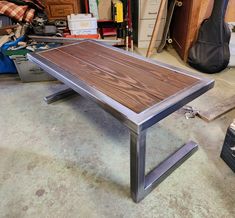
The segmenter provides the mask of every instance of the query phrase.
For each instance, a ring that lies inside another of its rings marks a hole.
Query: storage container
[[[234,128],[235,123],[235,122],[231,124],[227,131],[223,146],[221,153],[221,157],[231,169],[235,172],[235,126]]]
[[[8,17],[0,14],[0,28],[7,26],[9,26],[13,24],[11,19]]]
[[[138,1],[132,1],[132,9],[133,15],[132,13],[133,27],[133,39],[138,48],[148,48],[152,34],[154,26],[156,21],[156,17],[158,16],[161,0],[140,0]],[[167,13],[167,4],[166,4],[164,9],[162,18],[161,19],[160,29],[157,34],[157,39],[155,45],[156,49],[160,45],[166,21]]]
[[[97,27],[97,19],[93,17],[92,18],[90,14],[80,14],[74,15],[76,14],[72,14],[67,16],[68,20],[68,26],[70,30],[74,30],[89,29],[96,29]]]
[[[48,74],[43,70],[36,65],[29,61],[28,60],[26,56],[22,55],[14,55],[16,56],[11,56],[14,62],[20,78],[23,82],[33,82],[48,81],[55,80],[55,78]]]

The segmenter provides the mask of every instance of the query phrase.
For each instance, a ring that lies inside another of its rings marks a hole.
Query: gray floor
[[[80,217],[84,218],[97,217],[123,217],[127,218],[138,217],[234,217],[235,211],[235,175],[219,157],[227,127],[235,117],[235,111],[231,111],[224,116],[208,124],[199,118],[187,119],[178,111],[148,131],[147,166],[148,170],[181,145],[190,139],[197,141],[200,145],[199,150],[167,179],[163,182],[144,200],[138,204],[133,203],[129,195],[129,132],[121,124],[93,103],[78,96],[49,105],[43,102],[43,97],[58,90],[62,85],[54,82],[34,83],[22,83],[15,77],[6,78],[1,76],[0,81],[0,199],[0,218],[46,217],[55,218]],[[216,78],[216,85],[214,89],[190,104],[201,110],[211,109],[217,103],[234,94],[235,88],[235,70],[231,69],[209,77]],[[158,55],[152,57],[180,67],[187,68],[177,56],[173,50]],[[145,54],[143,50],[137,52]]]

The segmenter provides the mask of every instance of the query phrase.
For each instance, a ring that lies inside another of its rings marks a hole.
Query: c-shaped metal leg
[[[130,176],[131,194],[133,201],[138,202],[140,201],[147,195],[162,181],[179,166],[189,157],[197,150],[198,146],[195,142],[191,141],[183,146],[178,150],[166,159],[145,176],[145,167],[146,145],[146,131],[140,132],[142,133],[137,134],[131,131],[130,144]]]
[[[72,95],[78,94],[78,93],[74,91],[74,90],[70,88],[68,88],[58,91],[55,93],[51,95],[44,97],[44,101],[48,104],[49,104],[62,99],[68,97]]]

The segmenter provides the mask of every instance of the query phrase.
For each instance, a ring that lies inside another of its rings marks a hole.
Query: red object
[[[89,12],[88,0],[85,0],[85,9],[86,13],[90,13]]]
[[[117,31],[116,28],[102,28],[103,34],[103,36],[110,36],[117,35]]]
[[[132,16],[131,5],[131,0],[128,0],[127,5],[128,9],[127,10],[128,15],[127,13],[128,25],[131,30],[132,26],[132,18],[131,14]]]
[[[69,38],[86,38],[99,39],[99,34],[95,34],[83,35],[71,35],[67,34],[69,35],[64,35],[64,37]]]

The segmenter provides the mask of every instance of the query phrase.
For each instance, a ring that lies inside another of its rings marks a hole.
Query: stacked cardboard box
[[[82,35],[93,34],[97,34],[97,18],[91,16],[91,14],[72,14],[67,16],[68,23],[69,29],[72,35]]]

